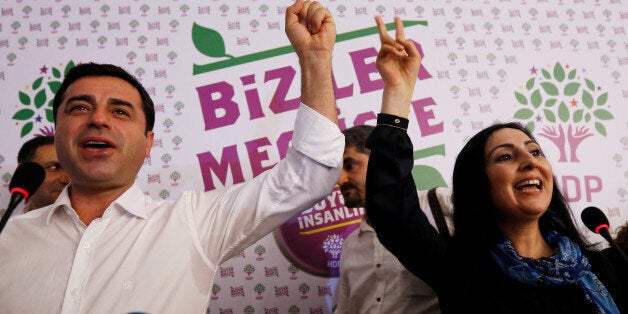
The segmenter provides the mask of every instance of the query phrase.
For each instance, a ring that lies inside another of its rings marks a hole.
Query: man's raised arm
[[[337,124],[337,112],[332,80],[332,52],[336,36],[335,23],[330,13],[319,3],[315,1],[309,1],[297,0],[293,5],[287,8],[285,31],[299,59],[301,70],[301,102],[318,112]]]

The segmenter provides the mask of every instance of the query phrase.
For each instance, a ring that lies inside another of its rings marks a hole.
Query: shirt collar
[[[362,218],[361,221],[359,229],[360,229],[360,233],[369,232],[374,232],[374,230],[366,221],[366,219]]]
[[[150,201],[150,198],[146,196],[138,185],[135,183],[114,201],[109,207],[110,208],[115,205],[127,212],[142,219],[146,219],[148,216],[148,205]],[[47,226],[50,222],[51,218],[56,211],[64,206],[72,208],[69,196],[69,189],[71,184],[70,182],[63,190],[53,204],[49,205],[50,207],[46,220]]]

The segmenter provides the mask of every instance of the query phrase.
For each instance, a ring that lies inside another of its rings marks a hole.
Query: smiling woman
[[[410,171],[412,167],[412,145],[404,128],[390,127],[381,114],[377,126],[367,143],[371,151],[367,183],[367,202],[366,209],[381,242],[396,255],[405,267],[430,285],[437,292],[443,311],[456,313],[491,308],[497,313],[514,311],[524,313],[618,313],[626,308],[627,292],[623,275],[624,262],[607,253],[590,250],[575,226],[568,206],[553,177],[552,169],[532,135],[521,125],[514,123],[500,124],[484,129],[470,139],[457,157],[453,177],[453,194],[455,235],[449,241],[440,237],[435,229],[430,225],[418,204],[415,193],[407,193],[415,188]]]
[[[440,236],[421,209],[411,171],[414,164],[412,143],[407,133],[408,115],[418,64],[414,58],[414,52],[405,42],[402,28],[398,26],[395,40],[380,29],[382,47],[375,62],[385,84],[381,108],[376,127],[371,133],[366,145],[371,151],[368,165],[366,187],[366,212],[381,242],[410,271],[428,284],[436,291],[443,312],[452,313],[619,313],[627,310],[628,281],[625,277],[625,262],[610,254],[590,250],[575,226],[570,210],[553,176],[552,168],[532,134],[521,125],[514,123],[496,124],[480,131],[467,142],[457,157],[453,173],[454,235],[450,240]]]

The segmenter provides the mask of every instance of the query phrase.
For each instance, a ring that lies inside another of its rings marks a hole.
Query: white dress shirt
[[[441,313],[437,297],[433,289],[417,277],[405,269],[395,256],[387,250],[379,241],[373,228],[363,219],[359,228],[352,232],[344,241],[340,261],[340,267],[338,284],[335,295],[336,308],[333,313],[385,313],[398,314],[415,313]],[[452,216],[451,205],[449,198],[449,190],[445,188],[437,188],[437,195],[447,222],[451,221]],[[418,191],[421,209],[425,212],[431,224],[435,225],[429,205],[426,191]]]
[[[345,140],[335,124],[307,106],[301,105],[298,111],[292,143],[286,157],[273,168],[248,182],[219,191],[199,192],[187,191],[173,201],[152,200],[135,184],[108,207],[102,217],[85,226],[71,207],[67,186],[54,204],[12,218],[0,236],[0,313],[125,313],[132,312],[161,313],[206,313],[216,267],[279,226],[292,216],[310,207],[331,192],[340,173]]]

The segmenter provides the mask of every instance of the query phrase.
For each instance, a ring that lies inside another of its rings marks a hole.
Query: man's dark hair
[[[374,127],[369,125],[361,125],[345,129],[342,133],[344,134],[345,138],[345,149],[350,147],[354,147],[358,152],[366,154],[370,154],[370,150],[365,147],[365,142]]]
[[[29,140],[23,144],[18,153],[17,160],[18,164],[31,161],[34,159],[37,149],[42,146],[49,145],[54,145],[54,136],[38,136]]]
[[[148,93],[138,80],[122,68],[111,64],[83,63],[85,64],[80,64],[69,70],[65,77],[54,98],[53,103],[53,114],[56,124],[56,118],[57,112],[64,98],[64,94],[69,86],[80,78],[90,76],[106,76],[119,78],[127,82],[135,88],[140,94],[142,101],[142,105],[146,120],[146,132],[151,131],[154,126],[155,117],[154,104]]]

